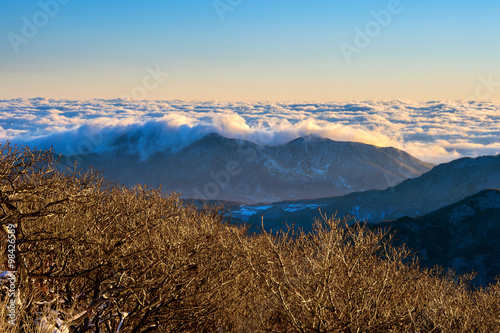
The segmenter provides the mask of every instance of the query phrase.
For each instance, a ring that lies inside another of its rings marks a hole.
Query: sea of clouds
[[[423,103],[408,101],[371,101],[347,103],[274,103],[260,102],[242,103],[166,101],[91,100],[59,100],[36,98],[0,100],[0,141],[46,148],[52,147],[59,153],[66,155],[119,151],[138,154],[144,159],[154,152],[163,151],[174,152],[200,139],[206,134],[216,132],[226,137],[246,139],[263,145],[280,145],[301,136],[316,135],[339,141],[355,141],[384,147],[391,146],[401,149],[427,162],[440,163],[466,156],[494,155],[500,153],[500,101],[478,102],[472,101],[446,102],[434,101]]]

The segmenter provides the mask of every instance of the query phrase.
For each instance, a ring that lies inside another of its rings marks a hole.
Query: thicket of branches
[[[1,291],[0,332],[157,332],[490,332],[500,330],[500,282],[485,289],[473,290],[468,287],[467,278],[421,269],[406,249],[391,247],[391,236],[386,232],[372,232],[359,223],[349,227],[344,219],[325,218],[316,222],[314,232],[306,234],[292,230],[271,234],[248,235],[245,228],[225,221],[219,208],[197,209],[182,202],[176,194],[166,195],[160,190],[138,186],[132,189],[110,185],[94,171],[82,174],[72,170],[59,170],[53,152],[6,145],[0,145],[0,220],[3,226],[16,224],[17,287],[19,291],[16,326],[7,323],[5,305],[10,301],[4,284]],[[8,244],[6,228],[2,228],[0,250],[6,257]]]

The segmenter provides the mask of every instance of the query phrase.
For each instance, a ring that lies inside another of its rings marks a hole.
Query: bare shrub
[[[280,231],[275,235],[266,232],[252,239],[243,240],[248,264],[254,273],[256,285],[262,287],[256,291],[261,304],[253,309],[263,331],[296,332],[487,332],[498,330],[500,317],[498,310],[499,285],[478,291],[471,290],[468,283],[472,276],[456,277],[453,273],[443,274],[440,269],[428,270],[421,269],[416,261],[404,247],[396,248],[390,245],[392,237],[387,231],[375,232],[358,223],[349,226],[347,221],[324,217],[315,222],[314,232],[307,234],[290,229],[286,232]]]
[[[167,332],[185,330],[194,325],[214,325],[219,321],[213,315],[234,296],[227,289],[228,283],[237,278],[241,271],[236,269],[237,258],[233,249],[232,234],[245,232],[242,228],[230,227],[221,221],[221,215],[210,211],[201,212],[192,207],[184,206],[177,195],[165,196],[160,189],[148,189],[139,186],[133,189],[106,186],[101,178],[93,172],[84,175],[57,171],[52,153],[17,149],[6,146],[3,150],[1,189],[3,210],[2,223],[17,223],[17,238],[21,297],[23,301],[23,312],[37,314],[40,304],[63,303],[76,315],[70,317],[62,311],[61,316],[73,331],[101,330],[105,331],[140,332],[156,329]]]
[[[131,188],[111,186],[94,171],[79,173],[74,170],[57,170],[57,159],[52,152],[7,145],[0,146],[0,220],[3,225],[16,224],[18,288],[20,292],[17,323],[15,327],[0,322],[1,332],[146,332],[492,332],[500,329],[500,283],[476,291],[469,287],[467,275],[462,277],[436,270],[421,269],[405,247],[391,247],[391,236],[387,231],[375,232],[358,223],[350,225],[344,220],[324,217],[316,222],[312,233],[290,230],[248,236],[246,228],[232,224],[224,218],[220,207],[206,207],[200,210],[183,202],[177,194],[166,195],[162,190],[138,186]],[[9,302],[3,286],[0,293],[1,315],[5,317],[5,305]],[[0,251],[6,253],[6,235],[3,227]]]

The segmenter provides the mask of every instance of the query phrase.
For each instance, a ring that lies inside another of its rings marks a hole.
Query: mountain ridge
[[[460,275],[477,271],[477,277],[472,281],[479,285],[486,285],[494,281],[495,277],[500,274],[500,217],[500,189],[486,189],[453,204],[441,208],[428,214],[414,218],[406,216],[392,221],[386,221],[372,226],[372,228],[390,228],[391,232],[395,233],[394,240],[395,246],[404,244],[416,252],[422,265],[429,267],[437,265],[447,268],[451,268]]]
[[[184,198],[210,200],[240,201],[245,203],[270,202],[291,199],[309,199],[321,197],[338,196],[353,192],[387,188],[411,177],[416,177],[431,169],[434,165],[420,161],[409,154],[395,148],[384,148],[352,142],[340,142],[312,136],[293,140],[283,145],[275,146],[259,145],[248,140],[227,138],[213,133],[175,152],[157,152],[151,155],[145,160],[137,155],[119,153],[123,151],[130,151],[129,146],[135,144],[122,138],[116,142],[116,154],[100,154],[96,153],[78,156],[82,168],[92,166],[103,171],[106,177],[129,186],[141,183],[153,186],[162,185],[165,190],[182,192]]]
[[[287,207],[297,205],[320,207],[322,212],[328,215],[351,216],[359,220],[372,223],[390,219],[396,219],[403,216],[409,216],[413,217],[426,214],[445,206],[456,202],[487,188],[500,188],[500,155],[471,158],[464,158],[436,166],[430,171],[412,179],[408,179],[393,187],[383,190],[374,190],[352,193],[339,197],[324,198],[315,200],[287,201],[271,203],[275,207],[281,208],[284,214],[278,219],[267,219],[270,226],[283,221],[291,223],[296,222],[305,227],[311,226],[314,219],[320,217],[319,211],[310,209],[300,212],[286,212]],[[257,223],[262,214],[266,221],[266,211],[255,210],[255,216],[238,214],[238,210],[234,210],[235,216],[248,223]],[[252,207],[246,207],[247,212]]]

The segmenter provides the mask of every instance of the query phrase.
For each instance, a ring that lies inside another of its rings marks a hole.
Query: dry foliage
[[[231,224],[223,218],[220,209],[208,208],[201,211],[182,202],[176,194],[166,195],[160,190],[138,186],[132,189],[108,185],[94,170],[82,175],[72,170],[58,170],[53,152],[0,145],[0,220],[2,225],[17,224],[18,287],[20,291],[16,327],[0,320],[0,332],[175,332],[490,332],[500,330],[500,283],[481,290],[470,290],[466,277],[421,269],[406,249],[391,247],[391,236],[386,232],[372,232],[359,223],[349,227],[346,221],[326,217],[316,222],[314,232],[308,234],[291,230],[282,232],[248,235],[244,227]],[[5,319],[5,305],[9,301],[4,286],[0,295],[3,303],[0,314]],[[6,234],[3,230],[0,252],[6,253]]]

